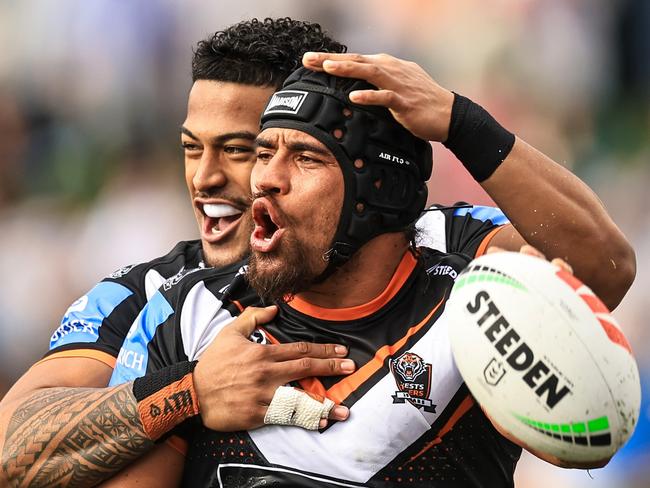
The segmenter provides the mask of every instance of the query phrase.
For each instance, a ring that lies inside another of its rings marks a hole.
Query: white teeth
[[[220,234],[221,232],[217,226],[213,226],[211,230],[212,234]]]
[[[270,242],[271,240],[271,238],[269,237],[265,237],[264,240],[266,242]]]
[[[242,211],[230,205],[226,204],[204,204],[203,209],[204,213],[209,217],[216,218],[226,217],[238,215],[242,213]]]

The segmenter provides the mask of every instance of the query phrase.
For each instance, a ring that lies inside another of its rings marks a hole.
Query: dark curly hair
[[[287,17],[278,19],[267,18],[262,21],[255,19],[244,21],[231,26],[198,43],[194,52],[192,62],[192,79],[223,81],[260,86],[269,86],[279,88],[288,75],[302,65],[301,58],[305,52],[314,51],[344,53],[348,47],[335,41],[324,32],[319,24],[294,20]]]

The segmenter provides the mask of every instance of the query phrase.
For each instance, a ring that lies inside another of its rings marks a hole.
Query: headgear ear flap
[[[432,172],[432,149],[429,143],[413,135],[397,122],[386,108],[353,104],[349,99],[349,93],[354,90],[376,89],[363,80],[334,77],[325,73],[299,68],[285,82],[281,90],[273,94],[262,116],[261,130],[272,127],[296,129],[312,135],[332,151],[342,170],[344,181],[344,200],[338,227],[330,248],[324,257],[330,262],[322,278],[330,275],[337,267],[343,264],[363,245],[376,236],[385,233],[401,231],[416,220],[425,207],[428,193],[426,183]]]

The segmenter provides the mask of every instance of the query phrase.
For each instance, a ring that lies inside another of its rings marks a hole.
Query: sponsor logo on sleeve
[[[108,277],[113,279],[117,279],[122,277],[131,271],[135,266],[136,265],[129,265],[121,268],[115,271],[108,276]]]
[[[392,397],[394,403],[404,403],[407,401],[419,409],[432,413],[436,413],[436,406],[429,397],[431,389],[432,366],[428,363],[425,363],[421,357],[414,353],[408,351],[398,357],[390,360],[390,370],[395,378],[398,389]]]
[[[189,269],[185,269],[183,266],[175,275],[171,277],[164,283],[162,287],[165,291],[169,291],[172,287],[179,283],[184,277],[201,270],[205,268],[200,267]]]
[[[75,312],[80,312],[84,311],[88,304],[89,299],[87,295],[84,295],[71,304],[67,310],[65,314],[66,317]]]
[[[145,357],[144,355],[132,350],[123,348],[118,352],[117,364],[129,369],[134,369],[141,373],[144,373],[144,363]]]
[[[96,326],[92,323],[82,320],[73,320],[63,323],[53,334],[49,342],[54,343],[66,336],[73,333],[84,333],[94,338],[98,337],[98,332]],[[88,342],[89,338],[84,341]]]

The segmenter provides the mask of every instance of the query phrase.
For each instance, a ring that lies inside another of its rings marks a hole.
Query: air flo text
[[[494,303],[486,291],[479,291],[475,297],[474,302],[467,303],[467,310],[472,314],[477,314],[477,325],[482,328],[485,335],[500,355],[506,357],[506,361],[512,369],[522,374],[523,381],[541,398],[546,394],[545,401],[547,406],[552,409],[572,390],[566,385],[560,386],[560,380],[556,374],[550,372],[550,368],[542,360],[536,359],[533,350],[521,338]]]

